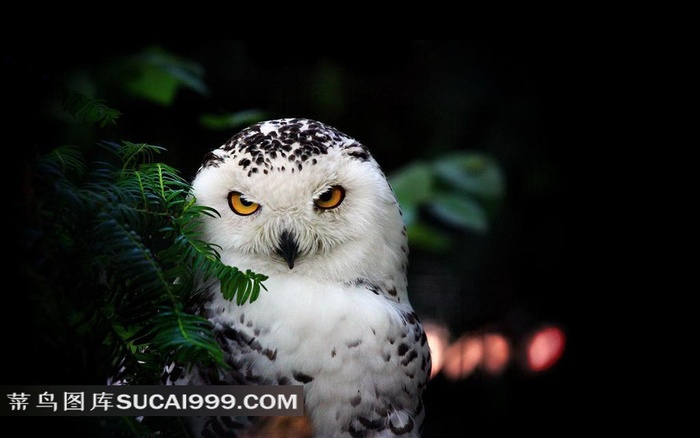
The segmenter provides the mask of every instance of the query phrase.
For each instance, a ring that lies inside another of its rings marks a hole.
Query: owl
[[[211,322],[231,368],[223,377],[198,368],[179,378],[176,384],[303,385],[304,408],[315,437],[419,437],[425,413],[422,398],[430,374],[431,362],[426,335],[407,294],[407,237],[399,205],[383,171],[365,146],[330,126],[314,120],[295,118],[264,121],[244,129],[216,150],[207,153],[191,184],[196,203],[216,209],[221,215],[202,219],[203,239],[219,246],[223,263],[268,276],[258,300],[240,305],[224,298],[217,284],[212,284],[201,309]],[[242,436],[247,426],[262,417],[240,418],[207,418],[197,424],[202,436]]]

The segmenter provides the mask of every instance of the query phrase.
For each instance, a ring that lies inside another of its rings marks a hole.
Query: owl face
[[[407,252],[405,234],[399,208],[394,195],[381,169],[365,147],[353,139],[322,123],[306,119],[279,119],[256,124],[240,132],[219,148],[207,154],[192,184],[193,194],[199,204],[215,208],[221,217],[206,218],[203,224],[206,240],[221,246],[222,261],[228,264],[266,274],[310,275],[341,281],[352,281],[358,278],[377,278],[404,266]]]

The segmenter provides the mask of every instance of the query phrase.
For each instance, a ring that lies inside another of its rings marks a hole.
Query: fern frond
[[[173,359],[179,363],[198,361],[214,363],[226,368],[223,353],[219,344],[211,334],[213,327],[211,322],[200,316],[187,313],[178,308],[168,308],[164,307],[156,315],[153,320],[153,345],[164,353],[173,352]],[[208,361],[202,360],[206,357]]]
[[[76,146],[68,145],[64,145],[56,148],[44,156],[39,157],[36,164],[39,172],[48,176],[58,177],[70,172],[75,172],[81,176],[86,170],[86,165],[81,151]]]
[[[123,169],[136,168],[141,164],[153,162],[156,156],[165,151],[165,148],[160,146],[143,143],[135,143],[124,141],[121,145],[117,145],[116,152],[123,164]]]
[[[121,112],[106,105],[103,100],[96,99],[72,90],[64,90],[61,94],[59,99],[65,111],[72,116],[89,124],[97,123],[101,128],[111,124],[116,124],[116,120],[121,116]]]
[[[218,280],[223,297],[239,304],[254,302],[265,287],[266,276],[226,265],[221,260],[218,247],[205,239],[199,225],[204,216],[217,217],[219,213],[213,208],[197,205],[188,185],[176,169],[154,159],[165,149],[147,144],[105,142],[100,145],[108,157],[94,151],[98,159],[87,165],[80,150],[72,147],[59,148],[41,159],[38,166],[47,183],[42,206],[46,220],[53,230],[47,230],[65,249],[79,255],[81,265],[76,286],[70,290],[92,305],[93,318],[108,331],[101,342],[111,348],[110,368],[119,369],[118,374],[133,383],[151,384],[158,381],[164,365],[173,361],[185,367],[198,362],[221,370],[227,366],[209,322],[190,307],[208,284]]]
[[[161,294],[167,296],[173,302],[177,301],[172,289],[172,282],[163,276],[161,267],[149,248],[144,243],[140,235],[126,224],[120,222],[104,213],[99,213],[94,234],[99,240],[97,251],[110,257],[111,263],[110,269],[135,286],[135,292],[157,296]]]
[[[204,214],[211,215],[219,215],[214,209],[194,205],[195,199],[191,198],[181,215],[176,226],[169,231],[174,232],[179,229],[179,234],[170,249],[179,252],[187,263],[201,273],[203,281],[213,278],[219,279],[222,293],[225,299],[230,300],[236,299],[237,304],[241,305],[249,299],[251,303],[256,300],[259,295],[261,288],[266,289],[261,283],[267,279],[265,275],[253,273],[249,270],[244,273],[235,267],[224,264],[220,259],[220,255],[215,245],[204,241],[197,223],[200,215]]]

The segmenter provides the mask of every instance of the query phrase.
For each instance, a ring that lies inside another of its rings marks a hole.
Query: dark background
[[[37,153],[57,146],[57,128],[45,120],[41,102],[56,81],[77,70],[90,70],[154,44],[202,66],[207,95],[183,88],[169,107],[143,101],[109,88],[98,90],[109,105],[123,113],[115,127],[100,131],[101,138],[151,143],[168,148],[162,159],[191,178],[205,152],[223,144],[236,130],[211,131],[199,123],[200,115],[258,109],[268,117],[309,117],[328,123],[367,145],[388,175],[408,164],[458,150],[482,151],[496,158],[506,178],[506,192],[486,234],[450,229],[455,249],[438,253],[412,247],[409,278],[410,297],[421,318],[445,324],[455,338],[461,333],[497,330],[507,335],[514,346],[522,345],[529,332],[547,323],[561,326],[568,337],[563,357],[554,367],[539,374],[529,372],[515,359],[501,375],[495,377],[479,371],[456,382],[439,375],[430,382],[425,400],[427,415],[424,437],[483,435],[498,431],[550,432],[566,422],[568,431],[589,423],[588,415],[575,405],[584,388],[582,370],[585,331],[581,309],[587,306],[590,271],[579,250],[590,234],[588,181],[582,177],[592,171],[595,180],[597,159],[587,141],[598,116],[594,108],[599,65],[587,43],[575,40],[514,38],[507,40],[334,42],[298,41],[283,44],[253,41],[170,42],[166,41],[107,45],[98,50],[67,42],[8,48],[3,55],[3,92],[10,168],[17,171]],[[3,333],[13,333],[4,356],[11,359],[31,350],[32,326],[22,323],[32,311],[20,284],[11,286]],[[61,373],[62,363],[53,360],[49,350],[46,361],[33,367],[10,367],[20,385],[38,382],[37,373]],[[21,187],[21,172],[16,173],[16,189]]]

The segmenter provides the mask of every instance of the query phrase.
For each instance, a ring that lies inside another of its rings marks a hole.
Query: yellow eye
[[[233,212],[239,215],[244,216],[250,215],[254,213],[259,210],[260,204],[248,201],[242,197],[243,195],[239,192],[233,191],[228,194],[228,200],[229,206]]]
[[[345,196],[345,190],[340,186],[333,186],[323,193],[314,201],[316,206],[324,210],[331,209],[338,207],[343,201]]]

